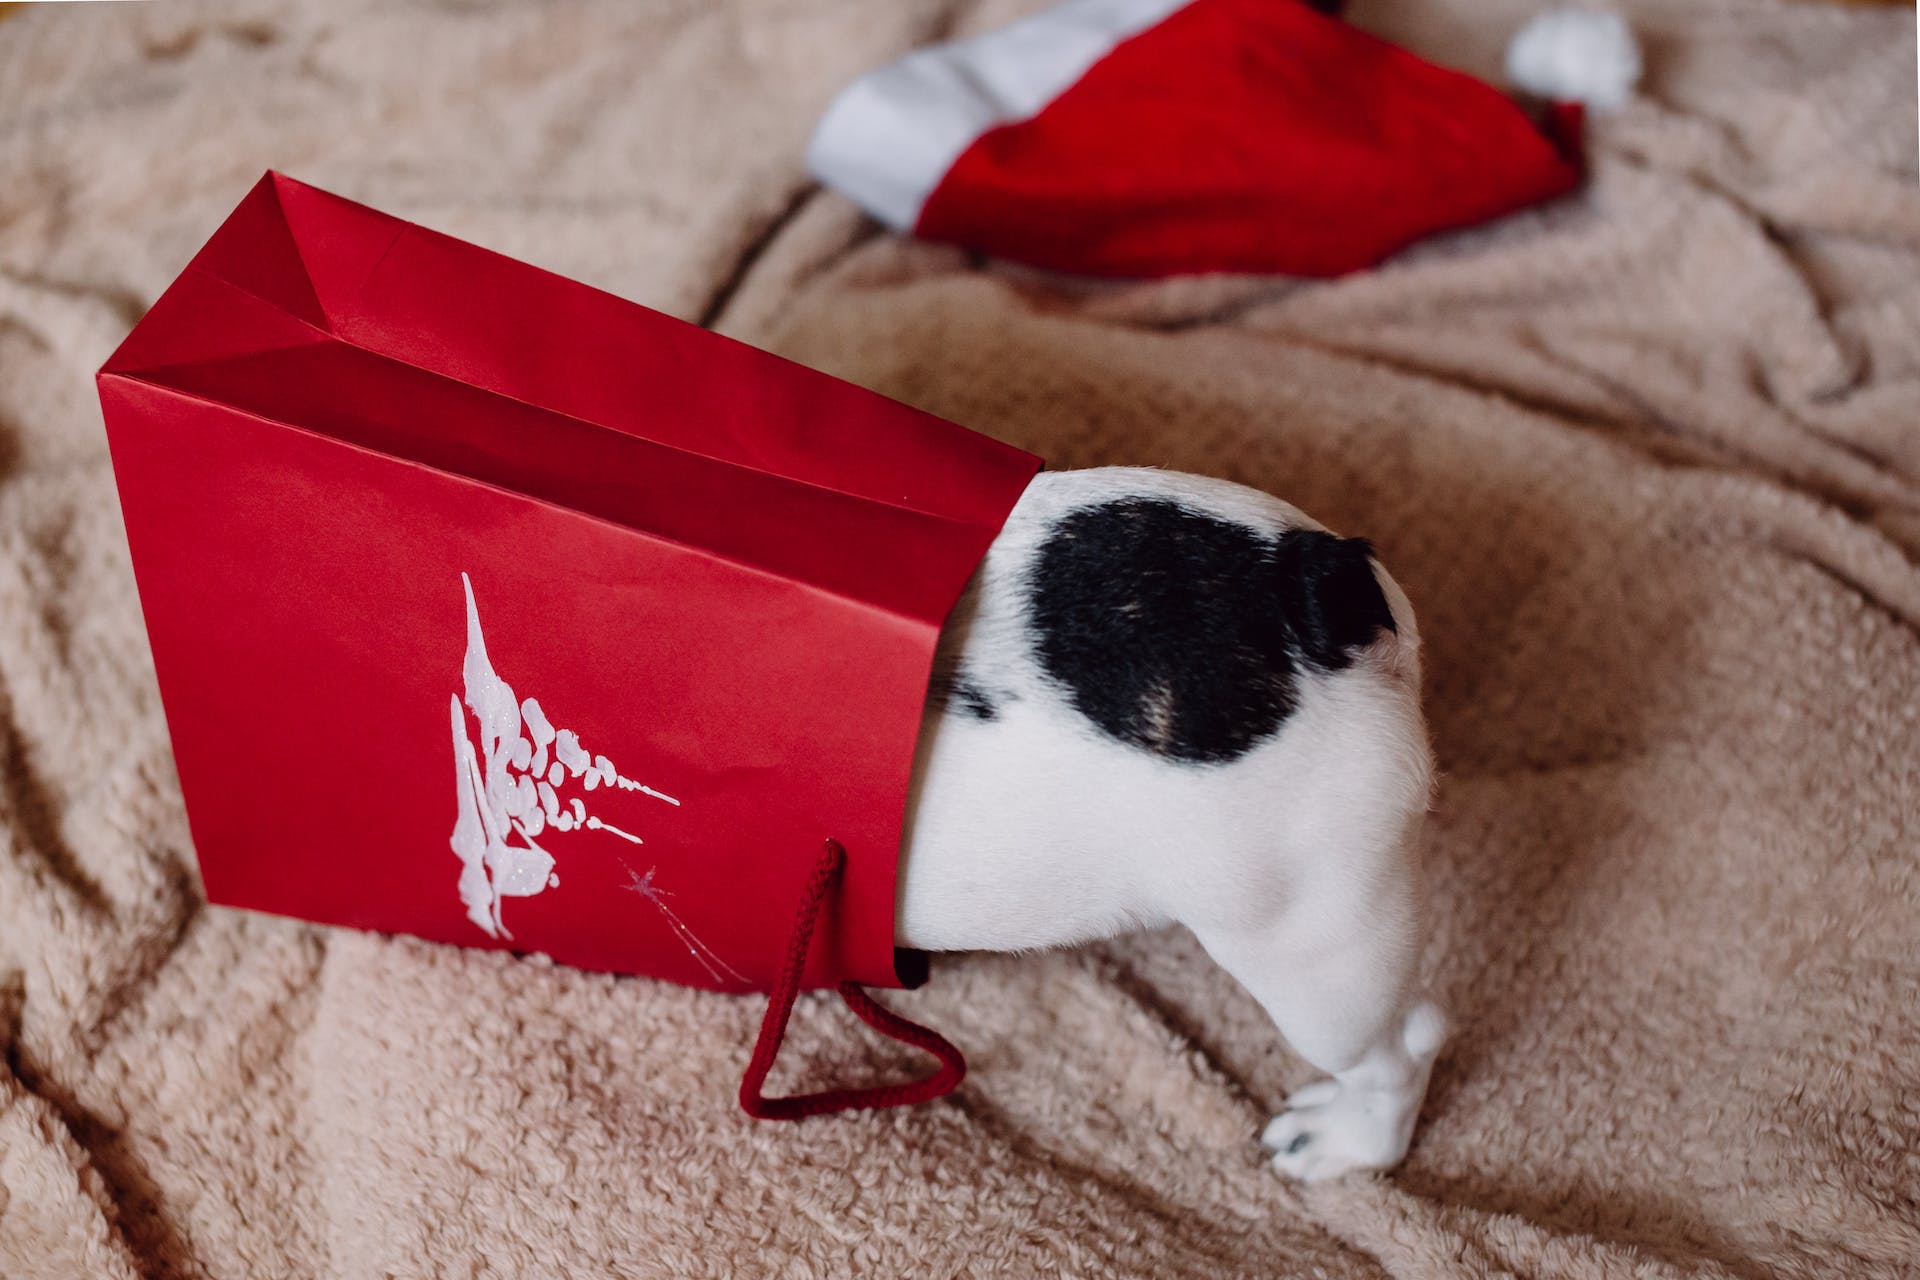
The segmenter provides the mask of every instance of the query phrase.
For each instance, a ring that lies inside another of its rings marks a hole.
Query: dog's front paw
[[[1324,1181],[1355,1170],[1385,1169],[1401,1160],[1408,1147],[1407,1101],[1394,1093],[1341,1085],[1339,1081],[1328,1079],[1308,1084],[1289,1096],[1286,1109],[1268,1124],[1260,1141],[1272,1152],[1272,1166],[1282,1174],[1304,1182]]]

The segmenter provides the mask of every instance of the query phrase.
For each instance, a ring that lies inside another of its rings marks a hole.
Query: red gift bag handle
[[[780,1049],[799,989],[818,912],[843,871],[847,854],[838,840],[829,839],[804,886],[785,961],[773,988],[752,1057],[742,1080],[739,1096],[742,1108],[755,1119],[795,1120],[844,1110],[877,1109],[916,1104],[949,1094],[963,1080],[967,1066],[960,1051],[942,1036],[883,1007],[855,982],[839,982],[839,995],[856,1016],[881,1034],[926,1051],[940,1060],[940,1069],[918,1081],[853,1089],[843,1088],[768,1099],[761,1090]]]

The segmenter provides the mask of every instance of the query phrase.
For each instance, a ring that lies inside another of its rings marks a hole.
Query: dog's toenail
[[[1302,1132],[1289,1142],[1285,1150],[1285,1154],[1291,1155],[1299,1153],[1310,1143],[1312,1136],[1308,1133]]]

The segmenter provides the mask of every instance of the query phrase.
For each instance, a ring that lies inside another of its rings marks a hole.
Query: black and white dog
[[[1015,507],[944,633],[920,754],[900,875],[898,941],[923,950],[1040,949],[1178,921],[1259,1001],[1296,1052],[1329,1076],[1297,1090],[1262,1135],[1278,1170],[1309,1181],[1393,1164],[1405,1154],[1445,1021],[1415,987],[1424,908],[1414,842],[1429,800],[1433,768],[1419,702],[1419,643],[1408,601],[1361,541],[1336,538],[1283,502],[1238,484],[1134,467],[1041,473]]]

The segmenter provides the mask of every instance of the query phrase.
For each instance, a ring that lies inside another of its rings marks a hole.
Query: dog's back
[[[1358,540],[1336,538],[1278,499],[1226,482],[1141,468],[1042,473],[1015,509],[943,637],[911,804],[900,919],[902,943],[936,949],[1039,947],[1229,909],[1253,886],[1263,902],[1310,875],[1318,844],[1363,845],[1386,857],[1411,811],[1424,809],[1429,771],[1418,705],[1417,633],[1407,601]],[[992,866],[993,898],[965,911],[963,885],[981,884]],[[1029,912],[1024,885],[1043,891]],[[1226,902],[1206,901],[1227,880]]]

